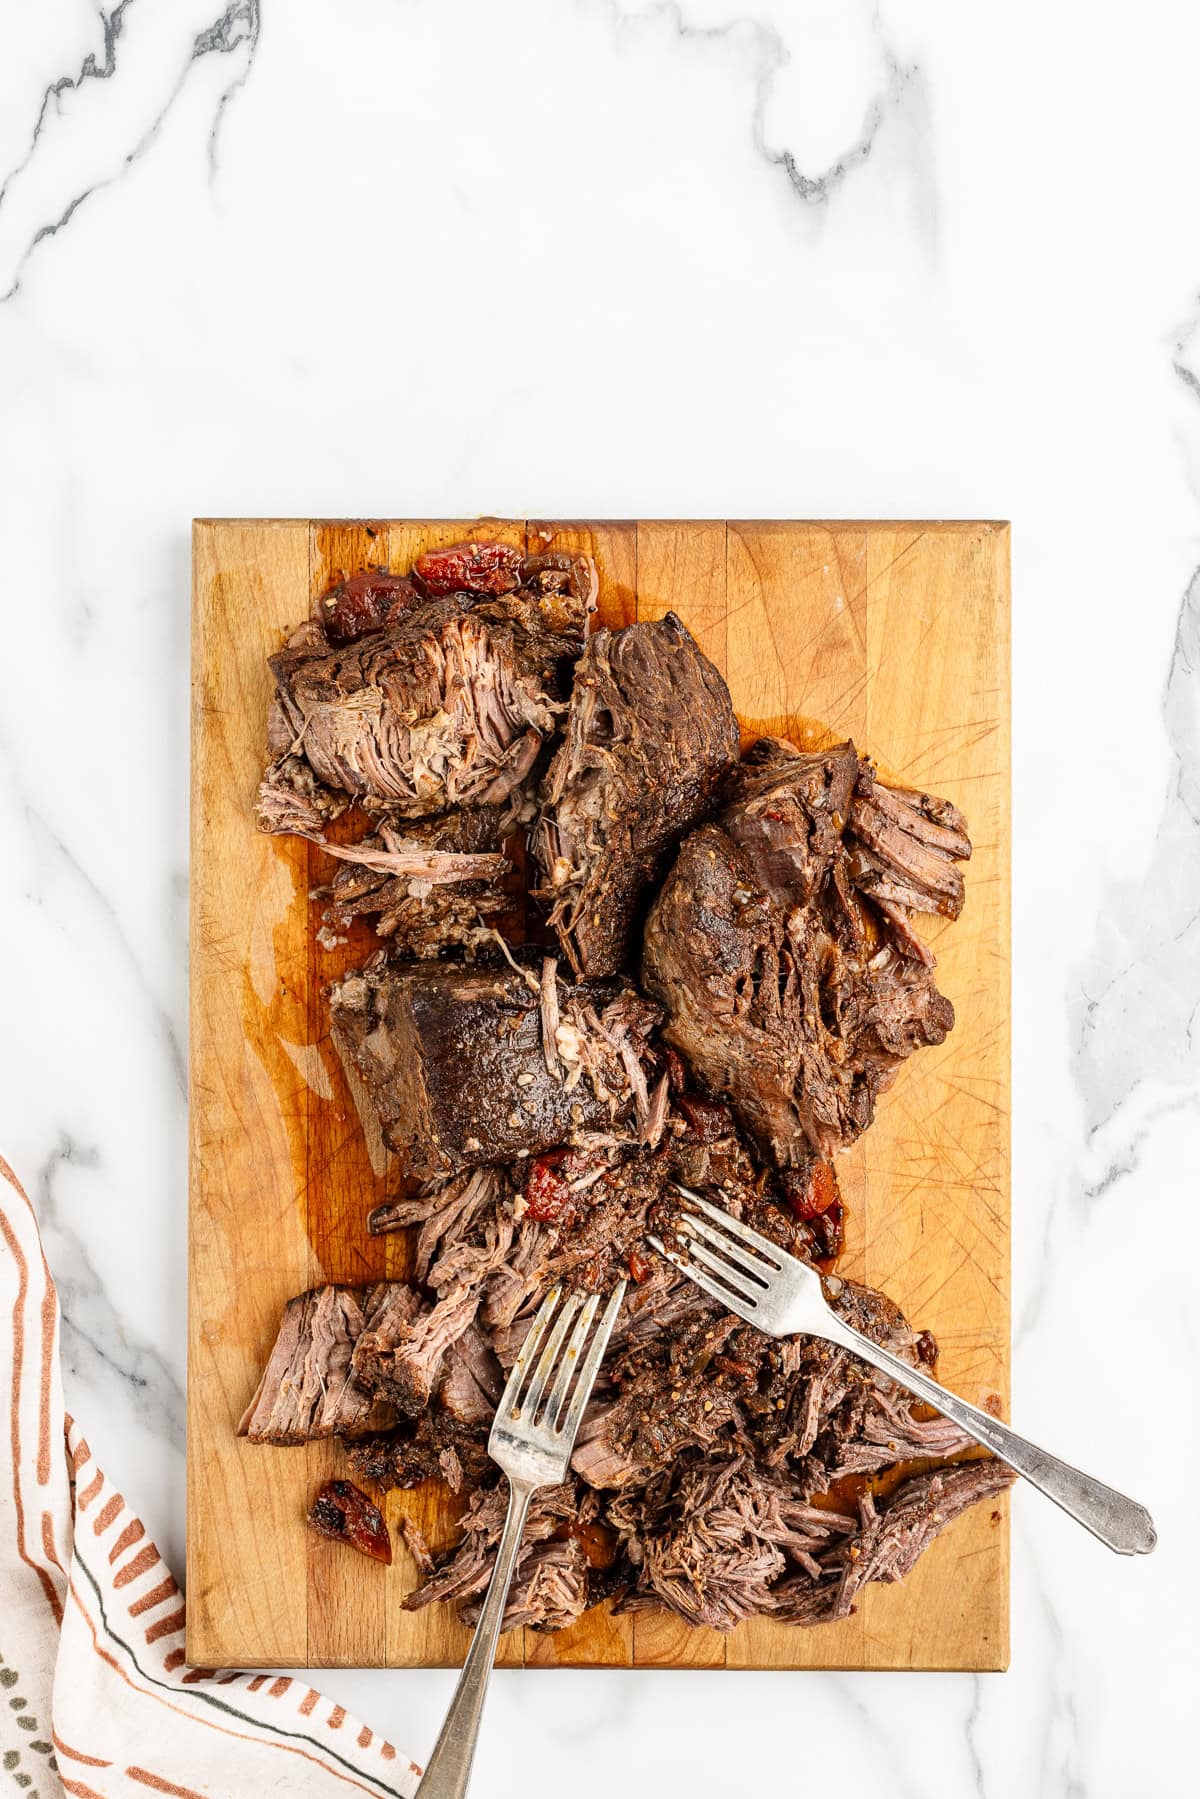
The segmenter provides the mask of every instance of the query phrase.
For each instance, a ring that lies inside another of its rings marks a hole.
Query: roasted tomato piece
[[[332,642],[344,643],[393,623],[420,599],[410,578],[390,574],[382,570],[371,570],[354,576],[332,589],[321,601],[320,613],[327,634]]]
[[[732,1117],[729,1108],[721,1103],[704,1100],[692,1095],[680,1093],[676,1099],[677,1108],[685,1117],[696,1140],[702,1143],[709,1143],[729,1134],[732,1129]]]
[[[630,1276],[636,1283],[641,1284],[650,1278],[653,1271],[652,1264],[638,1249],[630,1249],[627,1260]]]
[[[580,1543],[589,1566],[596,1569],[608,1569],[616,1561],[619,1539],[616,1532],[598,1521],[573,1524],[570,1530]]]
[[[423,553],[415,562],[414,571],[428,592],[434,596],[459,592],[475,592],[496,595],[512,591],[520,585],[523,554],[520,549],[499,542],[467,542]]]
[[[806,1168],[789,1170],[784,1177],[784,1191],[789,1206],[797,1218],[807,1222],[826,1212],[833,1206],[841,1207],[841,1194],[832,1163],[815,1158]]]
[[[319,1534],[348,1544],[367,1556],[387,1564],[392,1563],[392,1546],[386,1523],[377,1506],[353,1483],[343,1480],[331,1480],[319,1490],[308,1515],[308,1525]]]
[[[538,1223],[553,1223],[559,1220],[570,1201],[570,1189],[559,1168],[562,1159],[561,1152],[531,1160],[526,1181],[525,1196],[528,1217]]]

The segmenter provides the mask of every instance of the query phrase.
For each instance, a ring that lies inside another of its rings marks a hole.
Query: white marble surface
[[[927,1799],[1177,1796],[1194,1790],[1196,1388],[1200,1030],[1200,233],[1194,100],[1200,14],[1184,0],[1136,8],[837,0],[385,0],[118,0],[106,18],[85,0],[9,0],[0,10],[0,500],[4,551],[0,669],[0,1149],[33,1188],[65,1306],[69,1393],[95,1444],[177,1567],[183,1556],[184,1132],[188,527],[192,514],[986,515],[1015,521],[1015,1394],[1017,1421],[1150,1502],[1162,1542],[1151,1562],[1117,1562],[1027,1492],[1015,1501],[1013,1670],[1004,1677],[532,1674],[498,1677],[477,1784],[479,1793],[738,1795],[866,1786]],[[450,1676],[326,1674],[322,1683],[420,1756],[431,1742]]]

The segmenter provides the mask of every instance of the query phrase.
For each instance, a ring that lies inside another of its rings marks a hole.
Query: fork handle
[[[418,1799],[464,1799],[468,1789],[486,1693],[533,1487],[510,1481],[509,1506],[494,1568],[463,1669],[441,1731],[418,1788]]]
[[[870,1340],[831,1312],[829,1331],[821,1333],[891,1377],[961,1427],[1118,1554],[1149,1554],[1157,1541],[1154,1523],[1145,1507],[1024,1438],[994,1417],[956,1396],[933,1379]]]

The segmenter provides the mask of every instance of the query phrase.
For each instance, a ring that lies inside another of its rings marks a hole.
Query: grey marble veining
[[[1076,1073],[1085,1101],[1089,1135],[1111,1141],[1121,1115],[1127,1120],[1113,1162],[1089,1192],[1096,1197],[1133,1166],[1136,1149],[1160,1109],[1200,1105],[1200,1043],[1195,1032],[1200,1009],[1200,574],[1197,570],[1182,597],[1162,711],[1172,754],[1168,789],[1146,873],[1140,880],[1118,884],[1105,895],[1098,926],[1098,940],[1082,976],[1081,1016],[1077,1019]]]
[[[11,249],[0,211],[0,254],[11,254],[8,289],[0,293],[0,303],[11,300],[19,289],[26,266],[40,246],[63,231],[79,209],[97,193],[121,179],[153,145],[195,62],[213,56],[235,58],[241,66],[219,92],[208,137],[209,168],[214,177],[217,172],[219,136],[227,108],[250,74],[260,32],[260,0],[232,0],[222,13],[194,31],[189,50],[171,80],[171,65],[179,63],[178,46],[171,55],[164,41],[150,84],[142,69],[125,80],[122,92],[137,83],[137,99],[143,98],[147,87],[161,86],[162,103],[130,141],[109,173],[91,175],[88,114],[75,125],[83,168],[89,170],[64,200],[53,182],[43,199],[51,214],[33,226],[26,242]],[[122,87],[126,54],[148,8],[145,0],[131,16],[134,0],[119,0],[110,12],[98,9],[101,49],[87,49],[76,70],[56,76],[45,88],[25,151],[0,182],[0,210],[19,181],[24,186],[37,171],[44,132],[61,133],[66,95],[78,96],[91,83],[103,82]],[[171,17],[172,5],[160,2],[157,15]],[[186,0],[190,9],[203,16],[206,9]],[[174,6],[176,23],[184,10]]]
[[[100,1375],[122,1403],[134,1403],[145,1427],[182,1452],[185,1433],[185,1396],[181,1381],[156,1346],[131,1336],[89,1254],[85,1238],[64,1220],[58,1194],[58,1177],[63,1167],[103,1176],[101,1159],[95,1147],[78,1144],[64,1134],[38,1171],[33,1194],[45,1251],[53,1269],[61,1311],[63,1374],[69,1391],[79,1377],[86,1377],[94,1391]]]

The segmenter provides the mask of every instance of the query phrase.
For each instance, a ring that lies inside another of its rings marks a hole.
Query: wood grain
[[[400,1605],[416,1574],[401,1542],[386,1572],[310,1535],[302,1520],[314,1487],[338,1467],[336,1449],[256,1450],[234,1435],[288,1296],[317,1281],[402,1277],[408,1270],[406,1242],[366,1238],[365,1211],[403,1175],[362,1132],[347,1076],[330,1041],[322,986],[370,950],[365,926],[331,951],[315,942],[320,907],[308,895],[331,871],[316,847],[259,835],[252,814],[272,683],[265,659],[334,579],[374,562],[403,571],[422,548],[482,532],[537,547],[587,549],[600,567],[602,621],[613,626],[677,611],[727,678],[747,737],[770,730],[809,744],[849,736],[889,774],[948,796],[967,812],[975,845],[962,919],[928,927],[959,1022],[945,1044],[912,1058],[880,1105],[875,1126],[841,1164],[851,1214],[844,1271],[882,1287],[941,1341],[941,1378],[973,1401],[1007,1409],[1009,1221],[1009,715],[1007,526],[984,523],[580,522],[443,521],[198,521],[194,539],[188,1548],[188,1657],[196,1665],[445,1665],[460,1662],[470,1634],[441,1607],[410,1615]],[[501,1641],[508,1664],[992,1669],[1007,1665],[1007,1510],[1004,1502],[959,1520],[899,1588],[869,1587],[854,1618],[808,1632],[755,1620],[726,1637],[652,1614],[616,1618],[600,1609],[557,1637],[517,1631]],[[388,1499],[388,1516],[412,1515],[437,1548],[452,1541],[458,1507],[432,1483]]]

